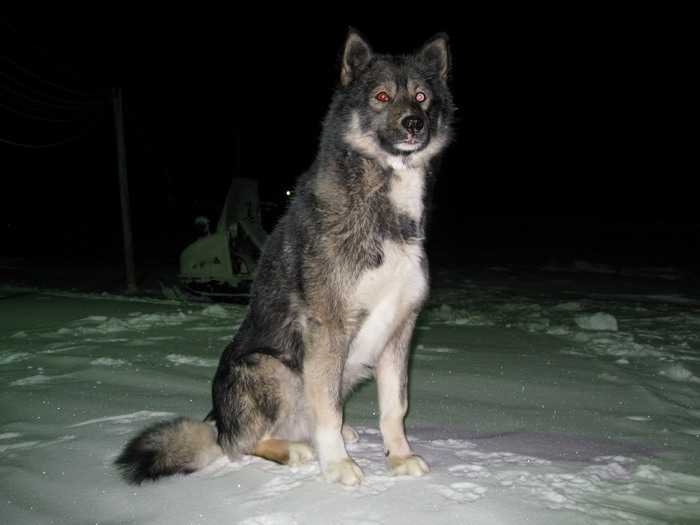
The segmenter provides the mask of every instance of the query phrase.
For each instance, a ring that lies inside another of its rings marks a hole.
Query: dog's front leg
[[[338,482],[345,485],[357,485],[362,482],[363,476],[361,469],[347,454],[341,432],[343,421],[341,393],[341,387],[343,368],[348,349],[348,341],[341,329],[337,329],[327,323],[315,320],[309,322],[307,337],[305,339],[305,351],[303,371],[306,400],[311,408],[314,420],[314,442],[324,478],[330,482]]]
[[[394,474],[420,476],[429,472],[429,467],[421,457],[414,455],[405,436],[404,421],[408,408],[408,390],[407,381],[409,346],[415,323],[416,315],[412,314],[397,331],[381,355],[377,364],[376,373],[380,411],[380,429],[383,437],[385,453],[390,467]]]

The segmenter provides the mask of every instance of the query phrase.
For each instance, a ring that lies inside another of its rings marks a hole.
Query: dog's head
[[[439,34],[429,40],[416,54],[405,56],[383,55],[374,53],[368,43],[358,32],[351,30],[346,41],[342,58],[341,87],[334,102],[336,113],[342,115],[346,129],[343,139],[350,147],[364,155],[385,162],[390,158],[404,157],[404,161],[411,159],[428,160],[445,146],[449,139],[449,130],[454,108],[447,84],[450,61],[447,35]]]

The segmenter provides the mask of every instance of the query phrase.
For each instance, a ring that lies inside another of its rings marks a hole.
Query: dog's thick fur
[[[449,143],[453,106],[447,83],[449,60],[446,35],[436,35],[416,54],[407,56],[375,55],[363,37],[351,29],[342,56],[341,81],[324,122],[319,152],[310,170],[299,179],[292,204],[271,235],[259,263],[247,318],[223,353],[213,383],[213,408],[204,424],[182,418],[148,428],[130,442],[116,461],[128,481],[137,483],[175,473],[188,473],[203,467],[219,455],[255,454],[284,464],[310,460],[315,448],[325,479],[349,485],[360,484],[363,474],[347,453],[343,442],[358,437],[343,421],[343,400],[360,380],[373,376],[377,378],[381,430],[389,466],[395,473],[421,475],[429,470],[424,461],[412,452],[406,438],[403,421],[407,411],[407,358],[415,320],[428,291],[427,262],[423,247],[426,218],[426,196],[433,158]]]

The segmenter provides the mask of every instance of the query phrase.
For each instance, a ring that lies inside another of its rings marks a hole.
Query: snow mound
[[[680,363],[674,363],[663,368],[659,373],[664,376],[672,380],[680,382],[685,382],[700,383],[700,379]]]
[[[594,331],[618,331],[618,325],[617,320],[613,315],[603,312],[599,312],[594,314],[582,314],[575,317],[576,324],[582,329]]]
[[[106,335],[131,331],[144,331],[162,327],[178,326],[194,319],[180,311],[171,313],[154,313],[148,314],[132,313],[125,319],[95,315],[84,318],[74,322],[68,327],[60,328],[57,332],[60,336]]]

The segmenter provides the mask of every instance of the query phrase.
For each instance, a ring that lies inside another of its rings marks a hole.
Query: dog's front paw
[[[340,461],[328,464],[323,470],[323,474],[326,481],[340,483],[349,486],[356,486],[361,484],[364,478],[362,471],[358,465],[351,458],[346,458]]]
[[[295,466],[308,462],[314,458],[314,452],[311,446],[302,442],[293,442],[289,444],[289,458],[288,465]]]
[[[399,475],[422,476],[428,473],[430,470],[426,462],[419,456],[414,455],[402,458],[400,457],[389,457],[388,459],[389,467],[394,475]]]

